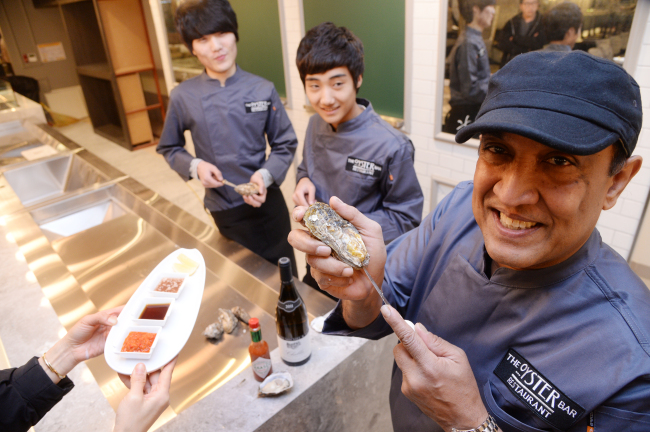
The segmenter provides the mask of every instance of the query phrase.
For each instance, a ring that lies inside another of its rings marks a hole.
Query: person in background
[[[543,18],[543,24],[545,31],[548,44],[541,49],[547,51],[563,51],[567,52],[572,50],[581,33],[583,15],[579,6],[570,2],[565,2],[557,5],[547,12]]]
[[[66,376],[77,364],[102,354],[109,331],[117,322],[117,318],[123,307],[118,307],[86,316],[78,322],[51,348],[39,358],[35,356],[23,366],[0,371],[0,430],[15,432],[26,431],[35,424],[74,387],[73,382]],[[139,363],[130,377],[120,375],[121,380],[130,385],[130,391],[120,403],[117,410],[114,432],[146,432],[169,404],[169,389],[176,358],[160,370],[147,375],[144,364]]]
[[[221,234],[239,243],[275,265],[279,258],[286,256],[292,260],[292,269],[296,270],[294,252],[285,239],[291,228],[288,210],[279,186],[282,182],[293,159],[297,143],[295,133],[279,96],[271,82],[243,70],[236,65],[238,33],[237,16],[227,0],[187,0],[178,7],[175,19],[178,30],[187,46],[206,69],[201,75],[185,81],[172,90],[163,130],[157,150],[183,179],[198,178],[205,188],[205,206],[210,212]],[[259,194],[242,197],[230,187],[224,187],[224,178],[235,184],[250,182],[258,186]],[[185,148],[185,130],[190,130],[197,157],[192,156]],[[266,155],[267,138],[271,149],[268,159]]]
[[[640,87],[630,75],[615,63],[581,52],[534,52],[519,55],[491,77],[487,98],[474,122],[455,136],[460,144],[480,132],[480,146],[473,182],[461,182],[418,227],[384,247],[379,226],[352,207],[332,197],[332,208],[358,228],[371,257],[367,270],[378,283],[390,305],[384,305],[363,271],[355,270],[330,256],[330,248],[298,228],[290,233],[290,244],[306,253],[314,275],[323,288],[341,300],[325,322],[323,333],[378,339],[393,332],[403,342],[396,345],[390,399],[394,432],[487,431],[646,432],[650,423],[650,291],[619,254],[603,242],[596,225],[603,211],[613,208],[626,187],[641,168],[642,156],[633,155],[643,123]],[[292,216],[298,222],[306,207],[295,207]],[[401,317],[417,323],[414,330]]]
[[[541,14],[539,12],[539,0],[520,0],[519,5],[520,13],[516,15],[507,22],[497,35],[497,46],[503,53],[501,61],[501,68],[515,56],[524,53],[540,49],[545,45],[545,37]]]
[[[423,196],[414,168],[414,146],[408,138],[385,121],[375,112],[370,101],[356,97],[363,80],[364,66],[363,43],[349,29],[325,22],[309,30],[299,45],[296,62],[308,98],[316,113],[310,118],[305,137],[302,161],[297,170],[297,184],[292,198],[296,205],[307,206],[317,201],[326,203],[334,194],[353,204],[363,213],[380,224],[385,241],[389,242],[419,225],[422,216]],[[304,281],[314,287],[318,286],[308,270]]]
[[[445,119],[442,131],[455,134],[464,127],[473,122],[486,95],[490,73],[490,65],[487,50],[481,33],[490,26],[494,17],[496,0],[466,0],[461,2],[461,13],[467,23],[467,27],[459,36],[447,59],[450,65],[450,88],[451,96],[449,101],[451,108]]]

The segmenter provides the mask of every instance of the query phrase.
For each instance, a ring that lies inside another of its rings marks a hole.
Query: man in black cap
[[[582,52],[534,52],[517,56],[491,78],[487,96],[475,121],[455,136],[462,143],[477,133],[482,134],[474,181],[459,184],[418,227],[384,247],[380,227],[334,197],[329,204],[359,229],[371,256],[367,270],[380,285],[390,305],[384,306],[365,275],[328,256],[330,249],[301,230],[291,231],[289,243],[308,254],[307,260],[320,287],[342,300],[325,322],[325,332],[377,339],[394,331],[402,343],[396,346],[390,400],[394,431],[572,431],[650,431],[650,292],[621,256],[604,244],[595,226],[602,210],[611,209],[628,183],[641,167],[641,157],[632,155],[640,132],[642,115],[639,86],[624,70],[613,63]],[[294,209],[293,218],[300,221],[305,207]],[[418,323],[413,331],[401,317]]]

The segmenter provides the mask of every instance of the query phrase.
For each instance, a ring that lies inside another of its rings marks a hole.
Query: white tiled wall
[[[416,148],[415,168],[425,196],[424,213],[428,213],[435,204],[431,202],[432,177],[447,179],[451,183],[472,179],[477,158],[477,150],[474,144],[461,145],[435,137],[434,133],[440,120],[436,111],[443,85],[438,82],[438,75],[440,37],[445,37],[445,30],[440,0],[407,0],[407,13],[412,10],[412,16],[407,17],[407,30],[412,41],[412,52],[405,57],[413,59],[410,75],[405,77],[412,90],[411,94],[406,96],[405,112],[411,111],[411,118],[405,119],[409,135]],[[626,189],[614,208],[602,214],[597,226],[606,242],[627,259],[630,253],[650,188],[650,122],[645,121],[635,153],[644,157],[645,163],[640,172]],[[304,93],[295,64],[295,54],[301,35],[302,17],[301,0],[280,0],[287,20],[287,44],[291,58],[291,83],[293,108],[297,111],[304,103]],[[643,107],[647,117],[650,113],[650,17],[645,27],[636,71],[630,71],[641,87]]]

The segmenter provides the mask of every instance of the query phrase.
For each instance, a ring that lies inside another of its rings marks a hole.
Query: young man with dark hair
[[[171,92],[164,128],[157,150],[183,179],[198,178],[206,189],[205,205],[210,212],[221,234],[236,241],[274,264],[283,256],[289,257],[295,266],[294,252],[285,239],[291,228],[286,204],[279,188],[293,159],[297,141],[294,131],[275,88],[271,82],[242,70],[236,64],[238,32],[236,15],[227,0],[187,0],[180,5],[176,13],[176,25],[184,41],[206,69],[201,75],[183,82]],[[258,186],[259,194],[242,197],[230,187],[224,187],[224,178],[236,184],[251,182]],[[190,129],[196,152],[196,158],[186,151],[184,133]],[[267,137],[271,150],[266,158]]]
[[[633,154],[643,124],[640,88],[631,76],[615,63],[581,52],[533,52],[519,55],[492,76],[485,101],[475,121],[455,136],[459,144],[481,133],[479,152],[473,181],[461,182],[418,227],[385,247],[377,224],[334,197],[330,202],[334,210],[358,228],[371,257],[367,270],[379,284],[390,306],[384,304],[364,274],[329,256],[330,249],[301,229],[292,231],[288,240],[305,254],[321,287],[342,300],[324,324],[324,333],[377,339],[394,332],[402,343],[395,346],[390,402],[394,432],[462,432],[599,431],[647,432],[650,424],[650,291],[619,254],[603,242],[596,225],[603,211],[613,208],[626,187],[641,168],[643,158]],[[294,221],[303,218],[304,206],[293,210]],[[404,319],[417,323],[414,330]]]
[[[447,115],[442,130],[445,132],[455,134],[464,127],[473,122],[485,97],[490,76],[490,67],[487,49],[482,37],[482,32],[491,25],[495,12],[495,6],[496,0],[465,0],[460,3],[461,14],[467,23],[467,27],[459,36],[447,59],[450,65],[450,102],[451,109]]]
[[[543,18],[543,22],[548,44],[544,46],[543,50],[548,51],[571,51],[575,44],[581,33],[583,15],[579,6],[570,2],[565,2],[557,5],[547,12]]]
[[[317,114],[311,117],[306,134],[302,160],[297,173],[298,182],[293,197],[295,205],[308,205],[317,201],[328,202],[331,196],[339,196],[358,207],[361,212],[381,225],[384,239],[388,242],[419,225],[422,216],[423,196],[414,168],[414,147],[406,136],[391,126],[376,113],[369,101],[355,97],[363,81],[364,55],[362,42],[348,29],[326,22],[309,30],[299,45],[296,62],[309,100]],[[306,282],[316,286],[308,271]]]
[[[539,8],[539,0],[519,0],[519,5],[520,13],[516,15],[508,21],[498,33],[497,38],[497,46],[503,53],[501,61],[501,68],[516,55],[540,49],[544,46],[546,40],[542,23],[542,17],[538,10]]]

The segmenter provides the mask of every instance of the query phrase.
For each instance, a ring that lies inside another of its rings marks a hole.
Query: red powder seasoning
[[[158,292],[177,293],[179,289],[183,282],[183,278],[164,277],[166,278],[162,278],[158,285],[154,290]]]
[[[122,347],[121,352],[134,352],[149,353],[155,339],[157,333],[139,332],[130,332],[124,342]]]

